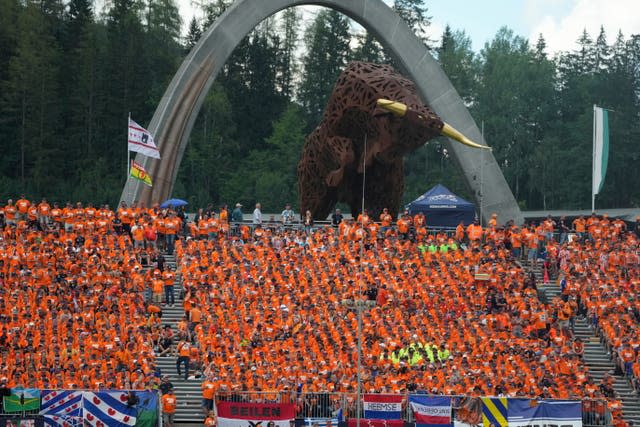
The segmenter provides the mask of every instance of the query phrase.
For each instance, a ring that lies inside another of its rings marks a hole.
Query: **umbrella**
[[[165,201],[159,206],[162,208],[172,208],[184,206],[188,205],[188,202],[185,201],[180,199],[169,199]]]

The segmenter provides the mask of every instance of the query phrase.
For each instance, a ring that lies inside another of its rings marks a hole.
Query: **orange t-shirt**
[[[166,394],[162,396],[162,409],[164,413],[166,413],[171,414],[176,412],[177,400],[175,395],[173,394]]]

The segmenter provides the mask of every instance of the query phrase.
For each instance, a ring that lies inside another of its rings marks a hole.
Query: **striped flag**
[[[409,395],[410,406],[413,411],[416,424],[416,427],[448,427],[452,425],[452,415],[451,398],[443,396],[435,396]]]
[[[593,140],[593,163],[592,186],[592,195],[598,195],[603,186],[607,168],[608,161],[609,143],[608,110],[595,106],[594,107]]]
[[[482,397],[482,418],[484,427],[507,427],[508,423],[508,398],[486,398]]]
[[[160,154],[158,149],[150,132],[129,118],[128,125],[128,150],[140,153],[146,156],[160,159]]]
[[[147,185],[151,187],[152,185],[152,181],[151,177],[142,166],[133,160],[131,162],[130,175],[135,178],[141,181]]]
[[[400,419],[401,417],[403,395],[365,394],[363,399],[364,405],[364,418],[369,419]]]

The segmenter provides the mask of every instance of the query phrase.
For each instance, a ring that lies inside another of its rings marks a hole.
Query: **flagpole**
[[[595,192],[594,188],[595,184],[595,166],[596,144],[596,106],[594,103],[593,108],[593,125],[592,148],[592,179],[591,210],[593,214],[595,211]]]
[[[131,114],[130,111],[128,116],[127,131],[127,158],[126,177],[127,181],[130,174],[131,161],[130,160],[130,152],[128,148],[129,142],[128,144],[129,127],[131,118]]]
[[[480,193],[479,197],[480,201],[479,212],[480,213],[479,218],[479,222],[481,225],[484,223],[483,216],[483,201],[484,197],[483,190],[484,192],[483,185],[484,175],[483,171],[484,167],[484,153],[481,149],[481,154],[480,177]],[[481,129],[482,139],[484,142],[484,119],[481,123]]]

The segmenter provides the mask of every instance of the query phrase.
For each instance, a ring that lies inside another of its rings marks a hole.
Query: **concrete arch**
[[[236,0],[232,6],[209,28],[183,62],[163,96],[148,127],[158,144],[162,161],[138,155],[136,160],[144,165],[154,179],[154,187],[150,188],[131,178],[127,180],[120,199],[127,202],[144,201],[148,205],[168,198],[171,194],[192,127],[206,95],[218,73],[237,45],[252,29],[269,16],[288,7],[303,5],[318,5],[338,10],[366,27],[395,57],[406,75],[414,81],[423,100],[447,122],[476,142],[485,144],[481,133],[461,99],[440,67],[427,50],[424,45],[397,15],[381,0]],[[512,218],[516,223],[523,223],[522,214],[493,155],[485,150],[477,150],[455,143],[449,143],[447,148],[464,174],[465,181],[473,192],[478,206],[482,180],[484,189],[483,216],[486,220],[492,211],[499,213],[501,222]]]

